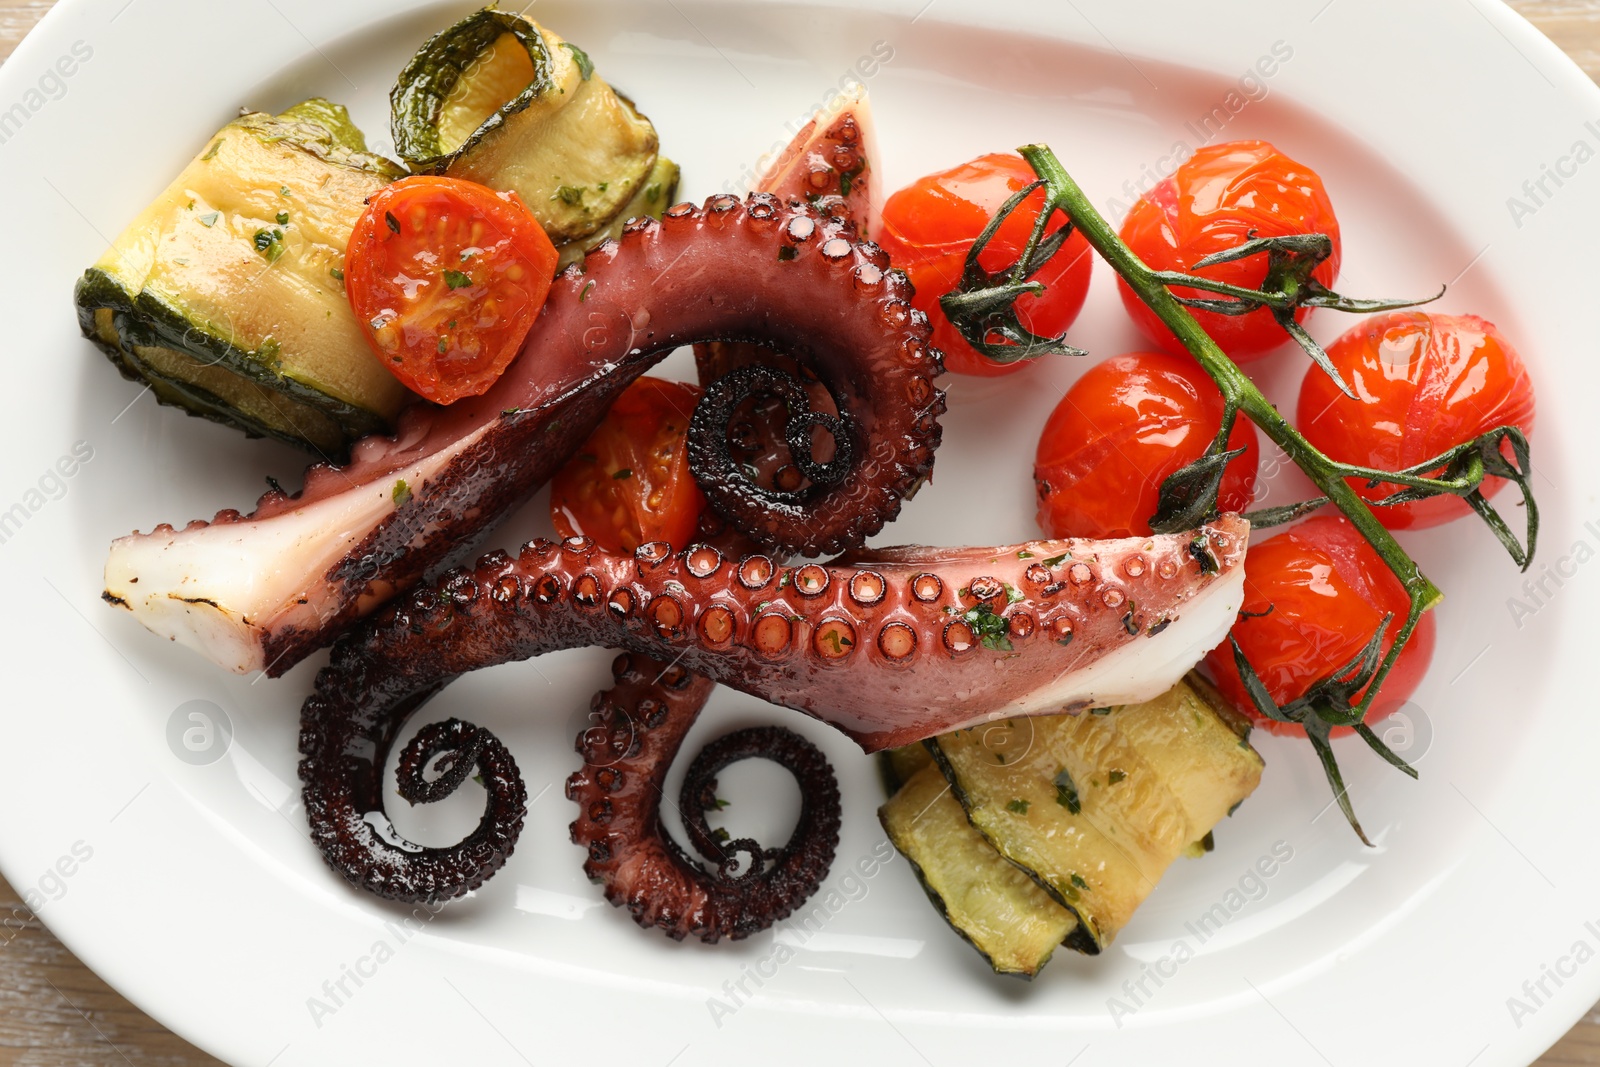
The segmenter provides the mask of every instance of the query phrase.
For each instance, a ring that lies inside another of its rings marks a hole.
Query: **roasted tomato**
[[[706,503],[689,470],[685,437],[691,416],[700,398],[700,391],[692,385],[642,376],[624,391],[578,453],[556,474],[551,484],[551,508],[554,525],[562,536],[586,535],[611,552],[632,552],[642,544],[663,540],[681,548],[690,542]]]
[[[1341,258],[1339,225],[1319,176],[1263,141],[1236,141],[1201,148],[1134,204],[1122,227],[1121,237],[1150,268],[1188,273],[1247,288],[1259,288],[1266,276],[1266,256],[1259,255],[1194,271],[1190,265],[1209,255],[1236,247],[1251,238],[1323,233],[1333,240],[1333,253],[1312,275],[1325,286],[1333,287]],[[1281,345],[1288,337],[1266,308],[1238,316],[1195,310],[1197,320],[1228,355],[1238,361],[1249,361]],[[1183,345],[1120,278],[1123,302],[1140,330],[1158,346],[1182,354]],[[1173,291],[1184,298],[1216,296],[1180,286]],[[1299,309],[1295,318],[1303,322],[1308,309]]]
[[[1300,392],[1297,419],[1300,430],[1314,446],[1336,460],[1387,471],[1412,467],[1497,427],[1512,424],[1529,434],[1534,422],[1534,387],[1519,356],[1494,325],[1478,317],[1400,311],[1366,319],[1326,349],[1333,363],[1359,398],[1344,397],[1328,376],[1314,366],[1309,369]],[[1393,529],[1428,527],[1471,513],[1466,501],[1450,494],[1373,510],[1381,521]],[[1402,488],[1389,482],[1370,487],[1365,479],[1352,479],[1352,485],[1365,499],[1378,500]],[[1488,477],[1482,487],[1486,497],[1502,489],[1505,480]]]
[[[1018,155],[997,153],[924,177],[892,195],[885,205],[876,241],[889,253],[894,266],[905,271],[917,289],[913,304],[931,318],[935,344],[943,351],[947,368],[958,373],[993,377],[1014,372],[1031,362],[998,363],[971,347],[944,315],[938,299],[958,286],[966,254],[981,231],[1010,196],[1036,179],[1031,167]],[[1043,294],[1022,296],[1016,303],[1019,321],[1036,335],[1054,337],[1065,333],[1083,307],[1093,258],[1084,237],[1075,232],[1033,279],[1045,285]],[[980,257],[980,265],[995,272],[1016,263],[1045,199],[1041,188],[1004,222]]]
[[[1385,655],[1404,623],[1409,604],[1404,589],[1371,546],[1342,515],[1318,516],[1248,548],[1244,604],[1231,632],[1274,700],[1281,707],[1303,696],[1316,683],[1340,670],[1360,653],[1387,614],[1393,616],[1386,629]],[[1432,613],[1423,615],[1366,719],[1370,723],[1399,709],[1416,689],[1432,657],[1436,629]],[[1256,711],[1240,680],[1230,643],[1225,642],[1206,657],[1204,666],[1226,698],[1270,732],[1303,736],[1303,727],[1267,719]],[[1350,728],[1334,728],[1334,736],[1350,733]]]
[[[1149,535],[1161,485],[1170,474],[1199,457],[1220,430],[1224,401],[1213,383],[1191,358],[1145,352],[1117,356],[1094,366],[1074,384],[1049,417],[1038,445],[1034,475],[1038,494],[1038,520],[1046,536],[1104,538]],[[1260,453],[1254,426],[1241,415],[1229,437],[1229,447],[1246,451],[1228,464],[1218,501],[1224,511],[1243,511],[1252,503]]]
[[[516,356],[551,287],[558,255],[542,228],[513,192],[499,193],[476,183],[443,177],[417,176],[402,179],[374,194],[351,236],[345,268],[347,294],[359,324],[380,361],[406,386],[432,402],[446,404],[485,392]]]

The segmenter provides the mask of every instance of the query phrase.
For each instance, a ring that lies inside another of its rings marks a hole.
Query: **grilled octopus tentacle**
[[[740,939],[780,921],[815,891],[831,865],[840,827],[840,799],[834,774],[819,750],[797,734],[777,726],[741,730],[712,742],[690,763],[681,792],[680,809],[692,845],[716,867],[708,871],[671,837],[660,816],[665,780],[673,758],[716,683],[646,655],[622,653],[613,666],[616,685],[596,696],[597,725],[581,734],[576,746],[585,764],[567,780],[567,794],[581,811],[571,828],[572,840],[588,850],[584,873],[603,884],[608,901],[627,908],[641,926],[659,928],[676,940],[692,935],[713,943],[724,937]],[[747,838],[719,843],[707,824],[705,810],[712,806],[716,773],[731,763],[753,756],[773,760],[792,772],[801,788],[803,810],[788,843],[768,850]]]
[[[378,877],[353,875],[351,860],[378,839],[365,817],[383,807],[378,779],[399,719],[463,672],[564,648],[601,645],[664,658],[690,671],[830,722],[871,752],[987,720],[1145,700],[1167,689],[1227,632],[1241,603],[1248,524],[1229,515],[1191,533],[1109,541],[1065,540],[976,549],[883,551],[842,562],[785,567],[760,554],[734,559],[706,544],[677,553],[659,542],[643,546],[632,557],[601,552],[587,538],[529,544],[516,559],[496,552],[391,606],[342,639],[303,712],[301,777],[316,838],[332,864],[383,894],[416,900],[448,897],[480,883],[504,857],[452,852],[447,873],[432,866],[435,851],[384,850]],[[491,793],[495,826],[479,831],[507,847],[517,831],[513,797]]]
[[[423,405],[407,411],[394,438],[366,438],[344,468],[312,467],[300,495],[269,492],[249,517],[230,511],[180,530],[165,526],[115,541],[107,564],[105,599],[158,633],[189,645],[231,670],[281,673],[375,608],[471,550],[478,537],[540,487],[583,442],[620,391],[666,354],[683,345],[716,339],[780,346],[823,388],[829,404],[812,412],[789,407],[795,431],[817,424],[849,466],[806,488],[801,505],[773,499],[735,472],[702,485],[712,507],[768,548],[811,555],[841,551],[859,544],[895,516],[906,493],[930,472],[944,399],[932,382],[942,369],[926,317],[911,307],[912,286],[878,246],[855,239],[853,226],[802,202],[755,193],[746,200],[726,195],[670,208],[662,219],[632,219],[619,241],[606,243],[558,277],[519,357],[488,393],[442,408]],[[696,450],[711,458],[726,450],[727,426],[697,419]]]

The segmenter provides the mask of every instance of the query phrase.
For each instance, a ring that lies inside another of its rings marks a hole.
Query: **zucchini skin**
[[[518,112],[555,87],[549,46],[533,23],[517,15],[486,7],[431,37],[413,55],[391,91],[392,133],[398,156],[416,173],[440,174]],[[510,34],[526,49],[534,71],[533,81],[504,104],[461,144],[449,151],[441,143],[438,120],[451,90],[482,54],[504,34]]]
[[[246,113],[207,140],[208,145],[74,285],[74,303],[80,329],[129,380],[148,384],[158,401],[256,437],[272,437],[330,459],[343,459],[354,440],[388,429],[407,393],[365,348],[339,342],[360,336],[331,270],[343,257],[340,219],[360,214],[362,190],[374,191],[403,174],[392,162],[366,152],[364,139],[342,106],[315,97],[279,115]],[[304,299],[270,303],[274,323],[311,340],[309,349],[292,340],[286,352],[273,328],[252,342],[251,332],[218,326],[217,317],[233,322],[231,300],[245,294],[229,288],[228,272],[261,249],[247,249],[247,229],[259,221],[230,201],[280,195],[286,215],[309,229],[293,242],[294,252],[262,260],[262,267],[289,273],[278,280]],[[225,253],[224,260],[181,258],[167,246],[182,233],[206,233],[213,245],[180,248],[186,255]],[[215,207],[201,230],[193,225],[201,199]],[[200,297],[198,287],[208,265],[220,268],[202,281],[213,288]],[[226,163],[240,150],[238,170]],[[304,285],[308,274],[317,276],[316,286]],[[319,369],[329,384],[319,388]],[[174,280],[175,263],[185,268]]]

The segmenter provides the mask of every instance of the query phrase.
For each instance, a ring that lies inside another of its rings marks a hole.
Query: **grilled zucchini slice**
[[[910,745],[882,751],[879,755],[881,774],[887,793],[892,795],[921,770],[933,763],[933,757],[924,743],[917,742]]]
[[[587,238],[615,221],[625,221],[632,202],[653,180],[660,146],[653,124],[596,74],[586,54],[535,23],[509,12],[485,8],[433,37],[421,47],[401,74],[391,94],[393,134],[399,155],[414,171],[449,175],[516,192],[558,246]]]
[[[558,270],[571,263],[580,261],[589,252],[608,240],[620,237],[627,222],[632,218],[647,216],[660,218],[665,209],[674,202],[681,171],[676,163],[664,156],[658,156],[655,166],[632,200],[607,224],[593,234],[561,246]]]
[[[879,810],[880,820],[892,843],[909,860],[928,897],[952,928],[979,951],[997,973],[1032,978],[1077,926],[1076,916],[1045,893],[1028,874],[1003,858],[973,826],[939,769],[928,761]]]
[[[279,115],[247,113],[221,129],[162,194],[125,230],[75,287],[75,302],[82,332],[104,349],[126,377],[148,383],[158,400],[240,428],[252,436],[269,435],[337,459],[355,439],[388,428],[407,394],[368,348],[345,298],[342,280],[345,248],[366,197],[402,174],[393,163],[365,151],[364,139],[342,106],[315,98]]]
[[[1110,943],[1175,858],[1186,853],[1259,784],[1261,758],[1199,691],[1185,682],[1153,701],[1086,714],[1008,720],[942,735],[929,746],[971,823],[1004,858],[1026,871],[1045,892],[1079,919],[1067,943],[1092,955]]]

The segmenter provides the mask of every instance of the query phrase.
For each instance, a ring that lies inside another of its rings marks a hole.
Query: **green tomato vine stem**
[[[1294,462],[1358,530],[1404,587],[1410,604],[1407,617],[1358,706],[1351,710],[1363,718],[1423,614],[1444,597],[1345,479],[1376,473],[1335,462],[1311,445],[1268,400],[1242,370],[1221,349],[1168,287],[1174,279],[1149,268],[1121,239],[1046,145],[1029,145],[1018,149],[1045,185],[1047,201],[1040,218],[1060,209],[1091,245],[1174,334],[1218,386],[1225,403],[1223,425],[1213,449],[1222,452],[1238,412],[1243,412]],[[1038,227],[1021,257],[1024,262],[1030,257],[1042,227]]]

